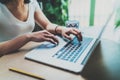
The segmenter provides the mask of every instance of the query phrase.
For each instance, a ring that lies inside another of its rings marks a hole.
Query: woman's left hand
[[[80,31],[78,29],[74,28],[61,28],[61,35],[66,38],[70,40],[72,40],[71,36],[69,35],[71,34],[75,35],[78,39],[80,41],[82,41],[82,35]]]

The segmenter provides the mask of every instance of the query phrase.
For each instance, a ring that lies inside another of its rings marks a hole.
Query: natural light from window
[[[79,20],[80,22],[80,26],[82,27],[89,26],[89,22],[90,12],[90,1],[92,0],[68,0],[70,1],[69,4],[69,20]],[[111,12],[112,11],[115,0],[96,0],[95,5],[95,11],[94,22],[94,26],[100,26],[104,25],[104,24]]]

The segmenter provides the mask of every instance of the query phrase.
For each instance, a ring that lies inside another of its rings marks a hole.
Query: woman
[[[77,36],[79,40],[82,40],[81,32],[76,29],[72,28],[64,28],[58,25],[51,23],[45,16],[39,7],[39,6],[36,0],[4,0],[0,0],[0,42],[0,54],[4,55],[4,54],[17,50],[30,41],[39,42],[47,41],[52,43],[56,44],[58,43],[58,39],[53,35],[55,35],[59,34],[66,38],[71,39],[71,36],[70,38],[69,34],[73,34]],[[42,26],[43,29],[46,29],[41,31],[36,32],[32,32],[34,28],[35,24],[34,22],[35,22],[39,25]]]

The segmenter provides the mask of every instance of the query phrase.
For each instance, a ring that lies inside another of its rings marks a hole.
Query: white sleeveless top
[[[33,31],[35,25],[34,14],[37,9],[41,9],[40,8],[37,2],[35,1],[37,0],[31,0],[31,2],[29,4],[29,12],[28,19],[24,22],[25,21],[21,21],[14,16],[4,4],[0,3],[0,42],[4,41],[9,40],[16,37],[17,36],[27,33],[29,33]]]

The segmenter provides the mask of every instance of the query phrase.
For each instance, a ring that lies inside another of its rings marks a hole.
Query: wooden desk
[[[120,80],[120,44],[114,42],[109,40],[101,40],[100,44],[97,46],[95,50],[91,56],[82,73],[80,74],[75,74],[71,73],[61,70],[45,65],[35,62],[24,59],[24,55],[33,48],[38,45],[41,45],[36,43],[31,42],[27,44],[22,48],[18,52],[3,56],[4,57],[0,57],[0,80],[39,80],[28,76],[27,76],[17,73],[9,71],[8,69],[9,67],[13,67],[21,69],[26,71],[29,72],[42,76],[47,80]]]
[[[12,72],[8,70],[10,68],[8,67],[13,67],[24,70],[28,72],[29,72],[39,75],[43,77],[47,80],[73,80],[73,77],[76,80],[82,79],[81,78],[81,76],[61,70],[48,66],[38,63],[24,59],[24,56],[29,50],[38,45],[39,45],[41,44],[33,43],[33,42],[26,45],[18,52],[4,56],[0,58],[0,80],[39,80],[28,76],[22,75],[18,73]]]

